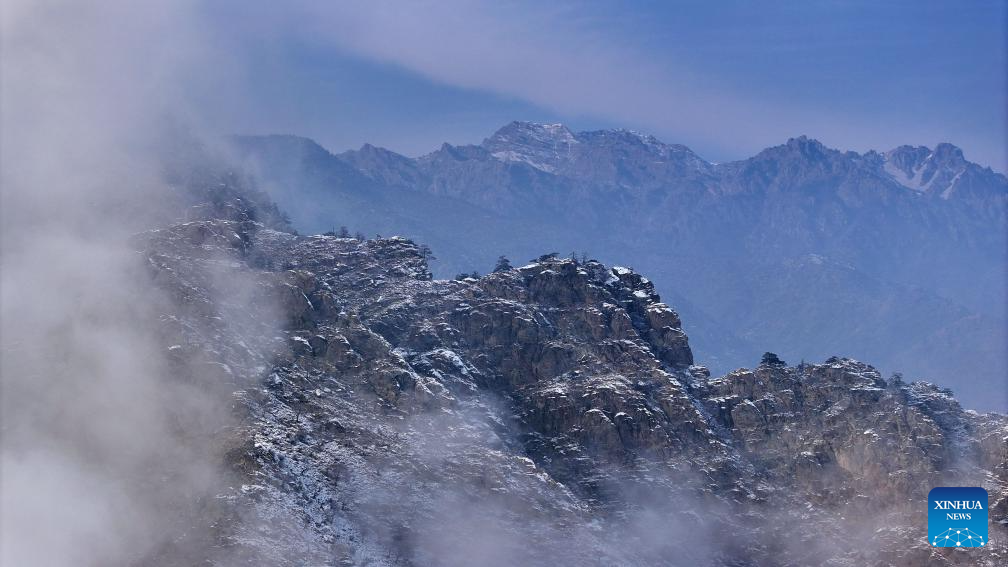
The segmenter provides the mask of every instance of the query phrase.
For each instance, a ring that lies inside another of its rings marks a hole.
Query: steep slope
[[[997,522],[1008,519],[1006,448],[1008,421],[1002,416],[964,411],[948,394],[926,383],[884,382],[872,367],[845,358],[796,367],[765,365],[714,379],[695,362],[677,313],[659,299],[651,282],[629,269],[547,257],[526,266],[464,281],[433,280],[418,245],[401,238],[366,240],[289,234],[246,221],[196,221],[138,235],[136,245],[156,285],[183,301],[162,317],[165,349],[189,365],[203,361],[207,389],[232,389],[237,425],[221,435],[221,456],[235,477],[205,509],[205,531],[185,526],[174,545],[147,558],[150,564],[184,563],[178,555],[200,533],[213,540],[209,563],[359,565],[668,564],[805,564],[827,558],[834,564],[999,564],[1004,549],[931,551],[925,540],[922,504],[930,485],[981,484],[991,491],[992,539],[1008,536]]]
[[[438,259],[434,269],[440,277],[489,268],[500,253],[521,260],[547,250],[585,252],[604,261],[629,263],[648,272],[679,298],[700,355],[722,373],[770,347],[798,358],[818,358],[825,353],[866,352],[865,344],[880,345],[872,354],[885,371],[902,371],[953,386],[971,407],[1008,409],[1001,385],[1008,368],[1003,261],[1006,254],[1008,183],[1004,176],[966,161],[959,149],[945,143],[934,149],[901,147],[884,154],[841,152],[801,136],[744,161],[711,165],[686,148],[631,131],[572,132],[564,126],[514,122],[476,146],[445,146],[414,160],[371,146],[333,156],[307,140],[241,137],[236,144],[247,164],[263,164],[263,186],[305,231],[325,231],[340,225],[372,234],[407,234],[433,246]],[[850,266],[857,277],[828,277],[804,260],[814,255],[828,259],[832,266]],[[804,333],[825,324],[815,312],[843,304],[844,316],[832,333]],[[313,149],[295,163],[281,147],[293,141]],[[814,310],[794,305],[795,291]],[[768,304],[747,308],[754,297]],[[767,311],[777,314],[771,325],[765,316]]]

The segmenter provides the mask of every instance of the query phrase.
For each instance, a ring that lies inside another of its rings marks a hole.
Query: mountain
[[[174,380],[198,383],[208,397],[218,391],[232,406],[233,421],[204,435],[227,474],[139,564],[406,565],[751,565],[999,565],[1008,555],[1003,544],[968,551],[928,546],[922,505],[931,486],[983,485],[990,492],[991,542],[1008,537],[1008,420],[1002,415],[965,411],[948,391],[927,383],[883,378],[874,367],[844,357],[789,366],[773,357],[717,378],[697,363],[678,313],[658,296],[653,283],[632,269],[546,255],[530,264],[464,280],[433,280],[422,247],[402,237],[364,239],[297,235],[249,220],[208,219],[174,224],[136,236],[135,247],[153,285],[177,300],[158,313],[162,346]],[[158,471],[157,478],[174,479],[170,471]]]
[[[772,349],[791,360],[816,359],[839,353],[875,360],[884,371],[928,378],[953,388],[968,407],[1008,409],[1003,379],[1008,373],[1005,258],[1008,181],[1005,176],[967,161],[958,147],[943,143],[934,148],[903,146],[887,152],[841,152],[802,136],[738,162],[711,164],[687,148],[629,130],[574,132],[562,125],[513,122],[477,145],[444,146],[429,154],[413,159],[371,146],[334,155],[310,140],[289,136],[242,137],[233,139],[236,155],[302,232],[323,232],[343,225],[370,234],[404,234],[431,245],[437,258],[432,270],[440,277],[490,269],[499,254],[522,260],[549,251],[585,253],[604,262],[630,264],[652,275],[664,295],[677,299],[699,358],[720,374]]]

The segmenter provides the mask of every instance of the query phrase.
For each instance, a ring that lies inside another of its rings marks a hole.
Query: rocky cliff
[[[301,237],[247,220],[201,220],[138,235],[134,243],[155,284],[176,300],[161,318],[164,349],[179,362],[179,380],[200,380],[208,392],[221,392],[233,399],[231,424],[215,433],[210,445],[230,476],[173,543],[146,560],[149,564],[396,565],[686,565],[833,565],[1004,564],[1005,548],[934,551],[926,543],[926,494],[932,485],[982,485],[991,493],[991,540],[1004,541],[1008,519],[1008,419],[964,410],[949,394],[930,384],[884,380],[872,366],[840,357],[795,367],[772,363],[714,378],[695,361],[678,315],[657,296],[653,283],[630,269],[548,256],[522,267],[464,280],[434,280],[419,246],[403,238],[362,240],[324,236]],[[208,556],[188,557],[183,549],[212,549]]]

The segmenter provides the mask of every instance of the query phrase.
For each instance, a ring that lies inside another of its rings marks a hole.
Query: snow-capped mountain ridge
[[[565,125],[515,121],[501,128],[481,144],[494,159],[507,163],[526,165],[550,174],[580,177],[578,172],[586,155],[592,161],[611,161],[616,167],[628,163],[633,164],[645,161],[656,163],[673,162],[692,171],[707,174],[717,174],[725,164],[715,164],[698,155],[685,145],[665,143],[652,135],[629,129],[616,129],[574,132]],[[951,198],[965,174],[969,173],[1004,183],[1004,176],[966,160],[961,149],[949,143],[940,143],[933,150],[924,146],[902,146],[883,152],[872,150],[861,153],[830,148],[817,139],[803,135],[789,139],[785,144],[768,148],[755,157],[728,163],[739,164],[763,157],[798,159],[810,164],[822,164],[829,161],[842,161],[858,168],[863,168],[916,193],[937,196],[944,200]],[[619,184],[626,186],[634,185],[623,180]]]
[[[986,196],[1008,195],[1008,179],[990,168],[968,161],[959,147],[949,143],[940,143],[933,148],[905,145],[886,151],[871,150],[861,153],[830,148],[817,139],[802,135],[788,139],[784,144],[769,147],[750,158],[716,164],[705,159],[685,145],[665,143],[653,135],[629,129],[614,129],[574,132],[564,124],[515,121],[502,127],[478,145],[455,145],[444,143],[439,149],[415,159],[366,143],[359,149],[336,154],[338,159],[351,163],[366,175],[391,168],[399,171],[409,169],[422,176],[418,169],[429,169],[433,163],[473,159],[496,161],[507,165],[526,166],[547,174],[567,178],[596,181],[608,176],[610,182],[625,187],[674,182],[697,175],[713,177],[706,183],[715,189],[737,170],[762,161],[788,162],[788,170],[811,168],[856,171],[877,176],[895,188],[908,189],[916,194],[950,200],[964,184],[971,187],[970,195],[976,197],[977,188]],[[328,152],[311,140],[285,136],[272,138],[293,145],[298,139],[303,146],[313,148],[313,160]]]
[[[511,163],[522,163],[549,173],[569,173],[582,159],[597,159],[602,156],[623,161],[637,159],[658,160],[673,160],[686,163],[698,170],[708,169],[713,165],[698,156],[686,146],[666,144],[652,135],[629,129],[618,129],[574,132],[562,124],[547,124],[515,121],[501,128],[481,144],[498,160]]]

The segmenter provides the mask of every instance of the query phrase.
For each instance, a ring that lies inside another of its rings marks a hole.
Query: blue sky
[[[234,72],[249,99],[214,111],[220,127],[244,133],[293,133],[312,137],[334,152],[371,142],[412,156],[436,149],[442,142],[475,144],[511,119],[563,122],[575,129],[626,127],[652,133],[666,141],[686,144],[714,162],[738,159],[802,133],[844,150],[886,149],[903,143],[933,145],[944,140],[962,146],[968,158],[1004,171],[1006,150],[1006,2],[579,2],[389,2],[291,3],[285,8],[236,1],[208,4],[205,11],[218,42],[237,57]]]

